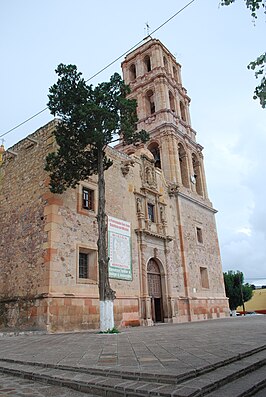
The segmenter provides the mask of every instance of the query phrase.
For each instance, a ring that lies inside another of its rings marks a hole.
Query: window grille
[[[89,255],[86,253],[79,252],[79,278],[87,279],[89,275],[89,271],[88,271],[89,266],[88,259]]]
[[[154,206],[153,204],[148,203],[148,217],[151,222],[155,222]]]

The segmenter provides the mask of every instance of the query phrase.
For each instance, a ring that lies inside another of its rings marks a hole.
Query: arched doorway
[[[164,319],[163,313],[162,290],[161,276],[160,269],[158,265],[154,259],[150,259],[147,266],[148,289],[148,292],[151,299],[151,308],[152,320],[155,322],[163,322],[163,317]]]

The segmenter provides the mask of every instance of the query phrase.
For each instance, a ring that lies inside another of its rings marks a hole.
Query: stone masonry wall
[[[18,143],[5,153],[4,162],[0,170],[1,175],[0,190],[0,214],[1,224],[0,247],[0,327],[38,327],[45,328],[46,305],[42,296],[48,293],[47,269],[44,262],[44,246],[47,241],[47,234],[45,230],[45,219],[44,212],[45,202],[44,195],[47,191],[47,175],[44,170],[45,157],[50,145],[49,138],[51,129],[53,129],[54,122],[35,132],[32,136]]]
[[[96,216],[97,210],[85,213],[80,210],[80,205],[82,186],[87,186],[95,191],[95,197],[97,201],[97,177],[95,175],[82,183],[74,189],[69,189],[61,195],[52,195],[48,192],[47,203],[45,211],[47,222],[45,227],[48,232],[48,238],[50,242],[49,256],[50,278],[49,286],[48,331],[55,332],[65,330],[74,330],[98,328],[99,322],[98,275],[98,268],[96,259],[93,277],[86,281],[78,279],[78,250],[83,248],[93,252],[97,252],[97,241],[98,237]],[[124,177],[121,170],[122,162],[128,157],[110,149],[109,154],[114,162],[112,167],[106,173],[106,214],[132,223],[132,263],[133,277],[132,281],[110,279],[111,286],[116,292],[116,298],[114,305],[115,322],[117,326],[126,325],[139,325],[139,282],[138,249],[134,232],[135,206],[134,187],[131,181],[133,170],[129,170],[128,176]]]

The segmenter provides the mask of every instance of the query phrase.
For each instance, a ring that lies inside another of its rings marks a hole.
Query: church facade
[[[129,145],[106,149],[113,162],[112,167],[106,171],[106,210],[108,217],[108,232],[111,286],[116,292],[114,311],[116,326],[152,325],[158,322],[174,323],[223,317],[228,315],[228,303],[225,295],[214,208],[208,197],[201,144],[196,143],[196,133],[191,126],[189,110],[190,99],[182,85],[180,67],[173,56],[159,40],[151,39],[128,55],[122,64],[123,78],[131,89],[130,97],[137,99],[138,127],[149,132],[150,140],[144,145],[138,146]],[[0,328],[5,329],[34,329],[55,332],[99,328],[99,316],[97,246],[97,176],[93,176],[82,182],[74,189],[69,189],[61,195],[52,194],[49,189],[49,178],[44,169],[46,155],[56,147],[53,132],[57,123],[55,119],[3,153],[3,162],[0,168],[0,206],[1,226],[0,249]]]

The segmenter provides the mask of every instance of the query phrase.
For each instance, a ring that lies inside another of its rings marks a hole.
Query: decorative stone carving
[[[146,167],[145,174],[145,182],[151,187],[157,186],[156,185],[155,172],[154,167]]]
[[[130,166],[134,166],[134,161],[132,160],[124,160],[126,161],[122,161],[121,171],[122,171],[123,176],[126,176],[128,173],[130,169]]]
[[[151,124],[152,123],[156,120],[156,116],[155,115],[150,117],[149,117],[145,120],[145,124]]]
[[[149,203],[155,205],[156,203],[155,196],[151,194],[147,194],[146,196]]]
[[[178,183],[172,183],[168,185],[168,193],[170,197],[173,197],[174,196],[179,192],[180,186]]]
[[[157,185],[154,156],[148,151],[150,155],[151,156],[149,156],[144,153],[141,156],[141,161],[140,174],[142,182],[142,187],[147,187],[151,189],[156,189]]]
[[[150,272],[156,274],[160,274],[160,270],[158,265],[154,259],[150,259],[147,266],[147,272]]]

